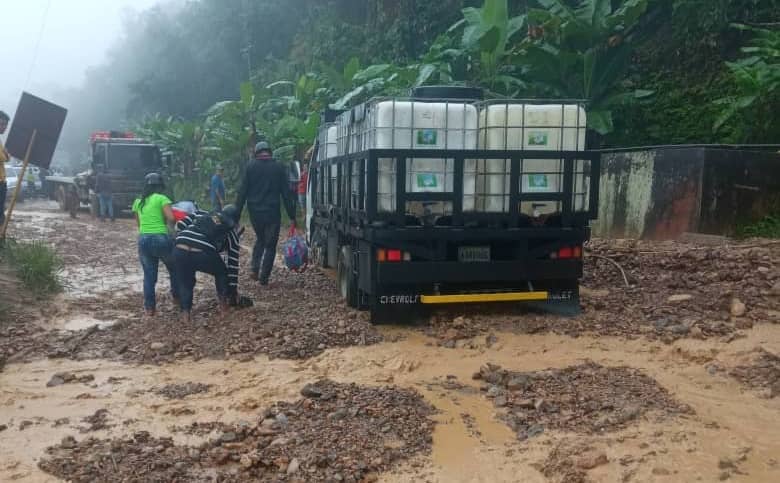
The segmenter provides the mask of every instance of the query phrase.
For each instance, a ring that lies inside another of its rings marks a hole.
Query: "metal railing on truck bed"
[[[365,151],[317,161],[311,169],[315,218],[340,225],[343,229],[436,227],[441,228],[561,228],[584,227],[597,216],[600,166],[600,153],[595,151],[480,150],[369,149]]]

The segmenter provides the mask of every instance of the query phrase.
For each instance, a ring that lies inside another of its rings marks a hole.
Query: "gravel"
[[[764,391],[767,398],[772,398],[780,396],[780,357],[762,348],[758,348],[753,351],[750,364],[741,365],[728,370],[728,374],[750,388]]]
[[[338,300],[334,282],[319,270],[313,269],[301,274],[279,275],[275,284],[269,288],[263,288],[247,279],[243,286],[255,301],[254,307],[231,311],[224,315],[219,314],[212,293],[202,287],[196,298],[199,302],[195,307],[193,320],[188,323],[181,322],[168,297],[163,295],[158,303],[160,313],[155,318],[127,317],[104,329],[94,328],[66,336],[54,334],[45,348],[49,357],[78,359],[103,358],[158,364],[184,358],[216,358],[247,360],[259,355],[267,355],[272,358],[299,359],[316,356],[328,348],[371,345],[381,341],[382,337],[370,323],[366,314],[351,310],[342,303],[331,303],[327,301]],[[112,304],[114,309],[131,311],[138,308],[140,296],[127,295],[117,297]]]
[[[450,348],[489,345],[471,339],[499,330],[532,334],[550,332],[572,336],[589,335],[617,336],[632,339],[643,337],[670,343],[679,339],[721,337],[732,341],[738,331],[766,321],[780,322],[780,245],[738,244],[713,247],[673,241],[663,242],[623,240],[592,240],[586,250],[584,276],[581,282],[581,314],[575,317],[561,317],[520,306],[492,305],[444,309],[433,314],[425,331],[437,339],[439,345]],[[626,287],[620,270],[604,257],[614,261],[625,271],[630,286]]]
[[[292,403],[279,402],[264,411],[261,418],[254,424],[241,423],[236,425],[206,424],[202,428],[223,431],[218,437],[197,447],[176,445],[171,438],[154,438],[145,432],[136,433],[132,438],[108,440],[88,439],[77,441],[70,437],[48,450],[38,467],[54,476],[76,482],[89,482],[97,480],[126,481],[196,481],[214,479],[218,481],[374,481],[379,473],[389,470],[403,460],[430,452],[434,422],[429,418],[434,409],[415,391],[393,387],[367,387],[324,380],[314,384],[319,395],[300,399]]]
[[[188,396],[208,392],[211,387],[212,386],[201,383],[188,382],[181,384],[169,384],[156,390],[155,393],[164,397],[167,399],[183,399]]]
[[[516,432],[518,439],[523,440],[537,435],[546,430],[553,430],[589,434],[621,429],[651,411],[663,416],[692,413],[692,409],[675,401],[666,390],[654,380],[639,370],[627,367],[605,367],[592,362],[587,362],[576,366],[532,372],[512,372],[491,364],[482,367],[473,377],[484,382],[483,388],[499,410],[500,417]]]

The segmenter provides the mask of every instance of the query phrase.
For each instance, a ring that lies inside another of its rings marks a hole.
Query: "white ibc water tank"
[[[477,145],[477,108],[468,103],[448,102],[394,101],[378,101],[369,107],[365,124],[368,131],[366,148],[425,149],[475,149]]]
[[[548,104],[544,105],[528,104],[492,104],[480,109],[480,127],[479,144],[481,148],[500,150],[563,150],[576,151],[585,149],[586,117],[585,109],[575,104]]]
[[[574,151],[584,150],[587,122],[585,110],[578,104],[513,104],[504,103],[487,105],[480,109],[479,148],[491,150],[517,150]],[[525,193],[552,193],[561,191],[563,166],[561,160],[539,159],[524,159],[522,162],[521,191]],[[487,179],[484,185],[484,211],[506,211],[509,207],[504,203],[498,203],[509,191],[509,164],[487,162],[483,171]],[[538,212],[553,212],[559,208],[553,203],[548,206],[540,206]],[[505,177],[496,175],[505,172]]]
[[[339,143],[350,153],[371,149],[477,149],[477,109],[474,105],[463,102],[427,102],[407,100],[383,100],[361,106],[346,114],[340,122],[339,134],[348,133],[348,141]],[[454,180],[454,160],[441,158],[413,158],[407,164],[406,191],[411,193],[452,191]],[[378,168],[378,210],[387,212],[395,209],[396,170],[394,160],[380,160]]]
[[[323,125],[320,129],[318,137],[319,144],[318,159],[321,160],[332,158],[338,156],[338,126],[334,123]]]

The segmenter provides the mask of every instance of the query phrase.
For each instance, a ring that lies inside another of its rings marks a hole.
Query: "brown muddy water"
[[[60,442],[65,436],[111,438],[148,430],[153,436],[171,436],[179,444],[196,444],[219,433],[196,436],[175,429],[194,423],[256,421],[264,408],[276,401],[298,400],[302,386],[323,378],[369,385],[395,385],[416,390],[437,409],[431,455],[422,455],[379,477],[385,482],[533,482],[566,481],[560,473],[548,472],[550,455],[560,448],[586,449],[607,455],[605,461],[586,472],[590,482],[701,481],[780,482],[780,399],[744,386],[726,374],[708,369],[714,364],[732,368],[757,347],[780,354],[780,325],[759,324],[736,339],[679,340],[672,343],[609,337],[522,334],[498,331],[489,345],[483,334],[449,349],[411,327],[380,327],[385,342],[370,346],[327,349],[318,356],[302,360],[270,360],[262,355],[249,360],[180,360],[162,365],[137,365],[105,360],[42,360],[7,364],[0,374],[0,429],[0,477],[0,481],[58,481],[36,467],[48,447]],[[675,400],[692,408],[691,414],[645,414],[622,430],[600,434],[548,431],[522,442],[499,417],[500,412],[471,376],[488,362],[513,371],[535,371],[572,366],[586,362],[640,369],[668,391]],[[107,300],[99,318],[89,311],[60,310],[44,322],[50,330],[75,331],[112,325],[105,315],[114,291],[138,291],[140,284],[132,234],[113,239],[99,223],[79,221],[82,241],[56,237],[52,221],[67,222],[50,204],[35,205],[20,212],[21,223],[15,226],[16,237],[53,237],[77,289],[69,289],[56,303],[67,306],[85,295]],[[211,386],[207,391],[171,401],[156,392],[160,387],[176,383],[199,383]],[[108,427],[86,434],[83,419],[102,409],[108,410]],[[94,380],[46,387],[56,373],[94,376]],[[117,222],[132,233],[129,219]],[[120,243],[121,250],[111,249],[111,243]],[[454,390],[446,381],[457,381]]]
[[[124,436],[143,429],[155,435],[171,435],[181,444],[198,443],[197,438],[170,429],[196,422],[231,422],[256,419],[259,410],[276,400],[295,400],[302,385],[324,377],[340,382],[356,382],[370,385],[390,383],[419,390],[438,410],[432,454],[382,477],[383,481],[489,482],[494,481],[548,481],[537,469],[553,446],[560,440],[581,439],[606,454],[610,462],[589,472],[593,481],[623,481],[629,472],[635,481],[716,481],[722,473],[721,460],[747,455],[731,478],[735,481],[777,481],[780,474],[776,459],[780,453],[780,400],[759,398],[730,379],[710,374],[699,361],[712,358],[724,363],[759,344],[780,351],[780,328],[770,326],[727,346],[686,342],[669,346],[617,340],[498,334],[499,343],[491,348],[449,349],[429,345],[432,340],[403,328],[385,329],[392,335],[404,335],[402,340],[367,348],[334,349],[308,361],[271,361],[261,357],[246,363],[227,361],[178,362],[160,367],[133,366],[103,361],[44,361],[9,365],[0,376],[0,406],[4,425],[9,425],[0,438],[0,481],[51,481],[35,466],[47,447],[68,435],[80,436],[81,419],[100,409],[108,409],[111,428],[91,434],[100,437]],[[471,374],[486,362],[520,370],[537,370],[574,365],[586,359],[608,366],[629,364],[646,372],[681,402],[692,406],[696,415],[668,419],[648,417],[628,429],[605,435],[583,436],[572,434],[547,433],[522,443],[496,416],[496,410],[471,379]],[[167,384],[195,382],[214,386],[207,392],[171,402],[153,391]],[[46,384],[53,374],[64,371],[95,376],[94,382],[48,388]],[[474,390],[450,391],[436,386],[435,381],[451,376]],[[23,420],[33,423],[22,429]]]

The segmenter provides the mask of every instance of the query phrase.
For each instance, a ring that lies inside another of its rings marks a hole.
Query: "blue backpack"
[[[284,261],[286,266],[293,271],[301,271],[305,270],[308,264],[308,247],[303,236],[296,234],[295,229],[291,228],[288,234],[288,238],[284,243],[283,247]]]

